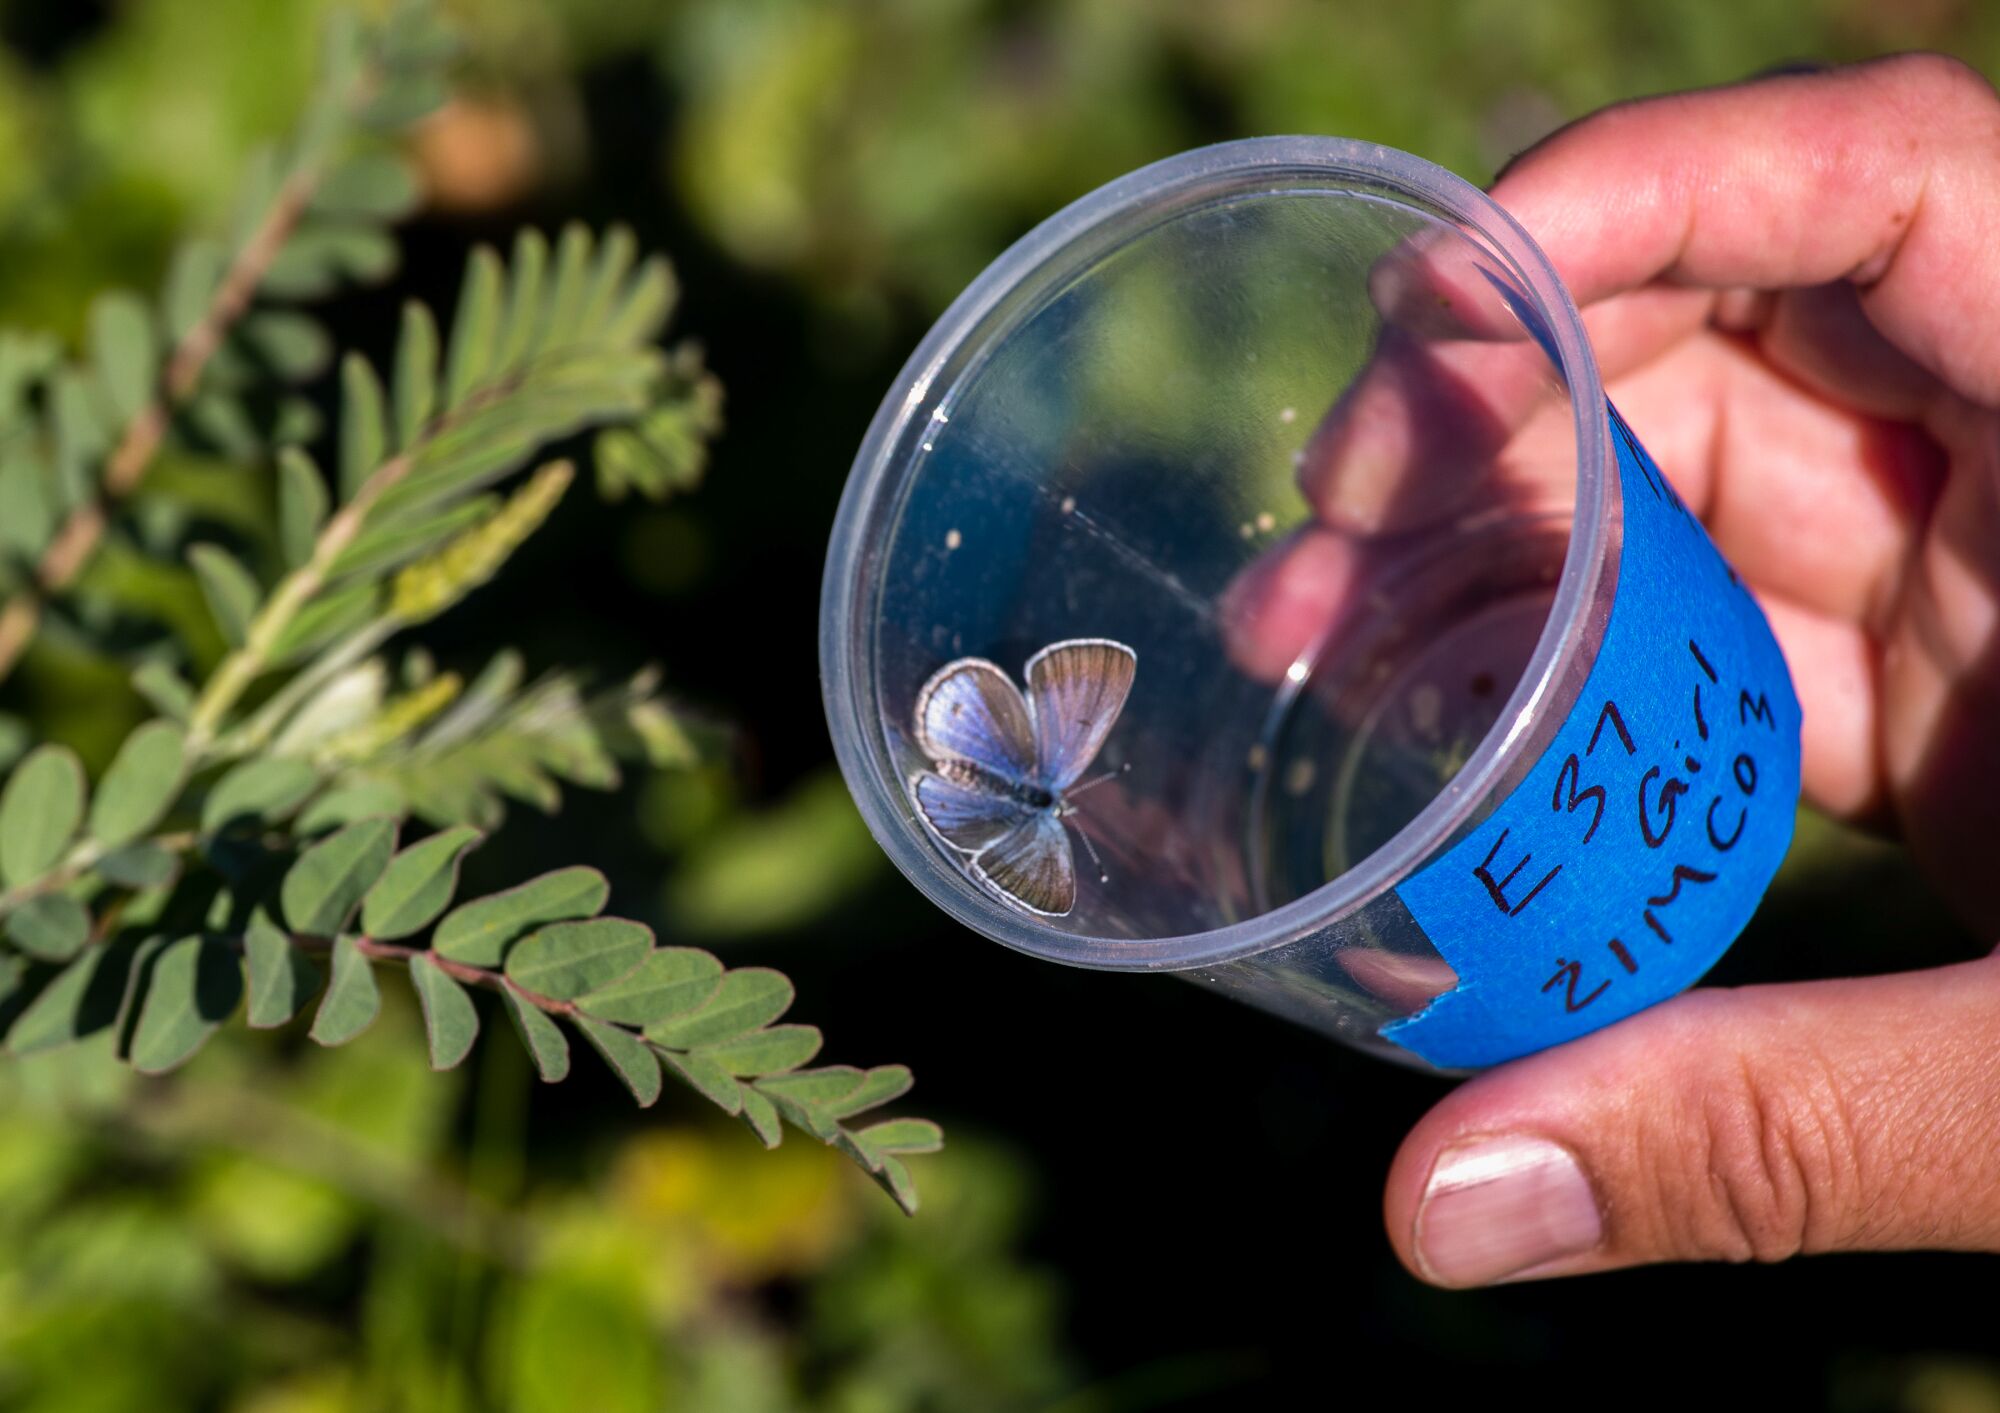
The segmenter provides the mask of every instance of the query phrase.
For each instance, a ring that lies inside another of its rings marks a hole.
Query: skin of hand
[[[1804,789],[1820,809],[1900,833],[1936,885],[1986,938],[2000,936],[2000,200],[2000,98],[1975,70],[1939,56],[1915,55],[1620,105],[1570,125],[1512,163],[1491,193],[1542,245],[1582,308],[1611,395],[1758,597],[1786,654],[1803,707]],[[1418,1123],[1394,1158],[1384,1214],[1400,1259],[1432,1284],[1470,1286],[1670,1261],[1779,1259],[1820,1251],[1918,1248],[2000,1251],[2000,957],[1935,970],[1860,980],[1697,990],[1594,1034],[1483,1074],[1455,1090]],[[1320,524],[1240,585],[1249,630],[1238,657],[1286,660],[1288,617],[1322,622],[1371,538],[1397,530],[1399,477],[1416,472],[1409,368],[1384,351],[1312,440],[1300,478]],[[1503,380],[1471,380],[1462,394],[1507,438],[1534,434]]]

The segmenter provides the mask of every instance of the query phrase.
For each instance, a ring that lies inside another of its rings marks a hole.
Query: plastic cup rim
[[[1103,971],[1199,970],[1274,950],[1319,934],[1395,886],[1462,827],[1513,765],[1541,704],[1585,650],[1583,629],[1611,551],[1616,483],[1602,382],[1579,312],[1551,263],[1522,226],[1482,190],[1440,166],[1383,145],[1323,136],[1276,136],[1232,141],[1191,150],[1142,167],[1089,193],[1047,218],[1000,255],[952,302],[911,354],[872,420],[850,470],[831,534],[821,596],[820,661],[824,702],[839,768],[872,834],[902,872],[947,914],[990,939],[1039,958]],[[1098,937],[1070,933],[1008,908],[947,862],[911,813],[874,712],[871,650],[858,652],[854,623],[860,566],[868,561],[860,540],[879,497],[900,491],[908,464],[891,457],[912,418],[925,406],[937,374],[1007,296],[1102,227],[1187,190],[1264,173],[1361,181],[1409,195],[1467,227],[1508,262],[1545,315],[1571,398],[1578,469],[1574,519],[1554,600],[1531,658],[1496,721],[1448,785],[1386,842],[1349,869],[1299,898],[1253,917],[1202,932],[1159,938]]]

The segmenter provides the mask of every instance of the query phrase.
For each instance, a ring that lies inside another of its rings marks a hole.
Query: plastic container
[[[860,447],[832,536],[822,604],[822,670],[832,741],[868,826],[900,869],[945,911],[982,934],[1033,956],[1097,969],[1174,971],[1398,1061],[1462,1069],[1551,1042],[1537,1031],[1470,1047],[1412,1048],[1393,1028],[1466,980],[1466,958],[1439,937],[1483,938],[1487,920],[1418,922],[1403,885],[1442,862],[1521,790],[1582,704],[1622,575],[1621,462],[1643,454],[1617,437],[1581,321],[1553,269],[1518,225],[1472,185],[1404,153],[1335,139],[1274,137],[1193,151],[1127,176],[1058,213],[1007,252],[954,303],[910,359]],[[1129,695],[1059,824],[1076,863],[1069,908],[1023,908],[919,812],[913,783],[943,768],[915,723],[920,695],[948,663],[983,657],[1018,684],[1031,654],[1080,637],[1124,643],[1137,657]],[[1502,925],[1541,868],[1499,880],[1513,857],[1497,849],[1487,868]],[[1562,1039],[1641,999],[1627,986],[1564,1012]],[[1354,456],[1357,425],[1401,454],[1375,477]],[[1525,935],[1503,940],[1529,970],[1556,962]],[[1767,763],[1765,802],[1786,787]],[[1580,834],[1581,816],[1539,805]]]

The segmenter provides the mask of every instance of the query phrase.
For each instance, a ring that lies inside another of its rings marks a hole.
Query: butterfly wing
[[[1038,915],[1065,916],[1073,909],[1077,890],[1072,850],[1064,827],[1054,810],[1039,811],[976,854],[971,861],[972,871],[1004,898]]]
[[[1002,670],[985,659],[965,658],[946,665],[930,678],[918,696],[915,717],[918,745],[935,761],[963,760],[1014,783],[1032,777],[1035,764],[1035,739],[1028,709],[1019,691]]]
[[[1073,785],[1095,758],[1122,710],[1136,673],[1136,654],[1128,646],[1109,639],[1077,639],[1054,643],[1031,657],[1025,669],[1040,783],[1058,794]]]
[[[925,822],[950,846],[967,853],[977,853],[1009,831],[1025,823],[1033,811],[1025,804],[1007,796],[970,787],[931,772],[917,773],[912,782],[912,795]]]

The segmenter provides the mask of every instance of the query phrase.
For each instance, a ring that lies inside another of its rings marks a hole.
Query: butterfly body
[[[1011,780],[965,761],[945,760],[935,763],[935,772],[946,780],[965,788],[1017,801],[1029,809],[1038,811],[1059,808],[1061,799],[1054,791],[1033,782]]]
[[[1075,864],[1063,821],[1074,809],[1066,797],[1097,754],[1120,713],[1136,672],[1136,653],[1111,639],[1072,639],[1052,644],[1028,659],[1025,696],[1001,668],[983,658],[961,658],[935,672],[918,695],[914,722],[916,741],[931,763],[910,780],[911,795],[929,830],[964,858],[970,873],[1005,902],[1040,916],[1064,916],[1075,902]]]

